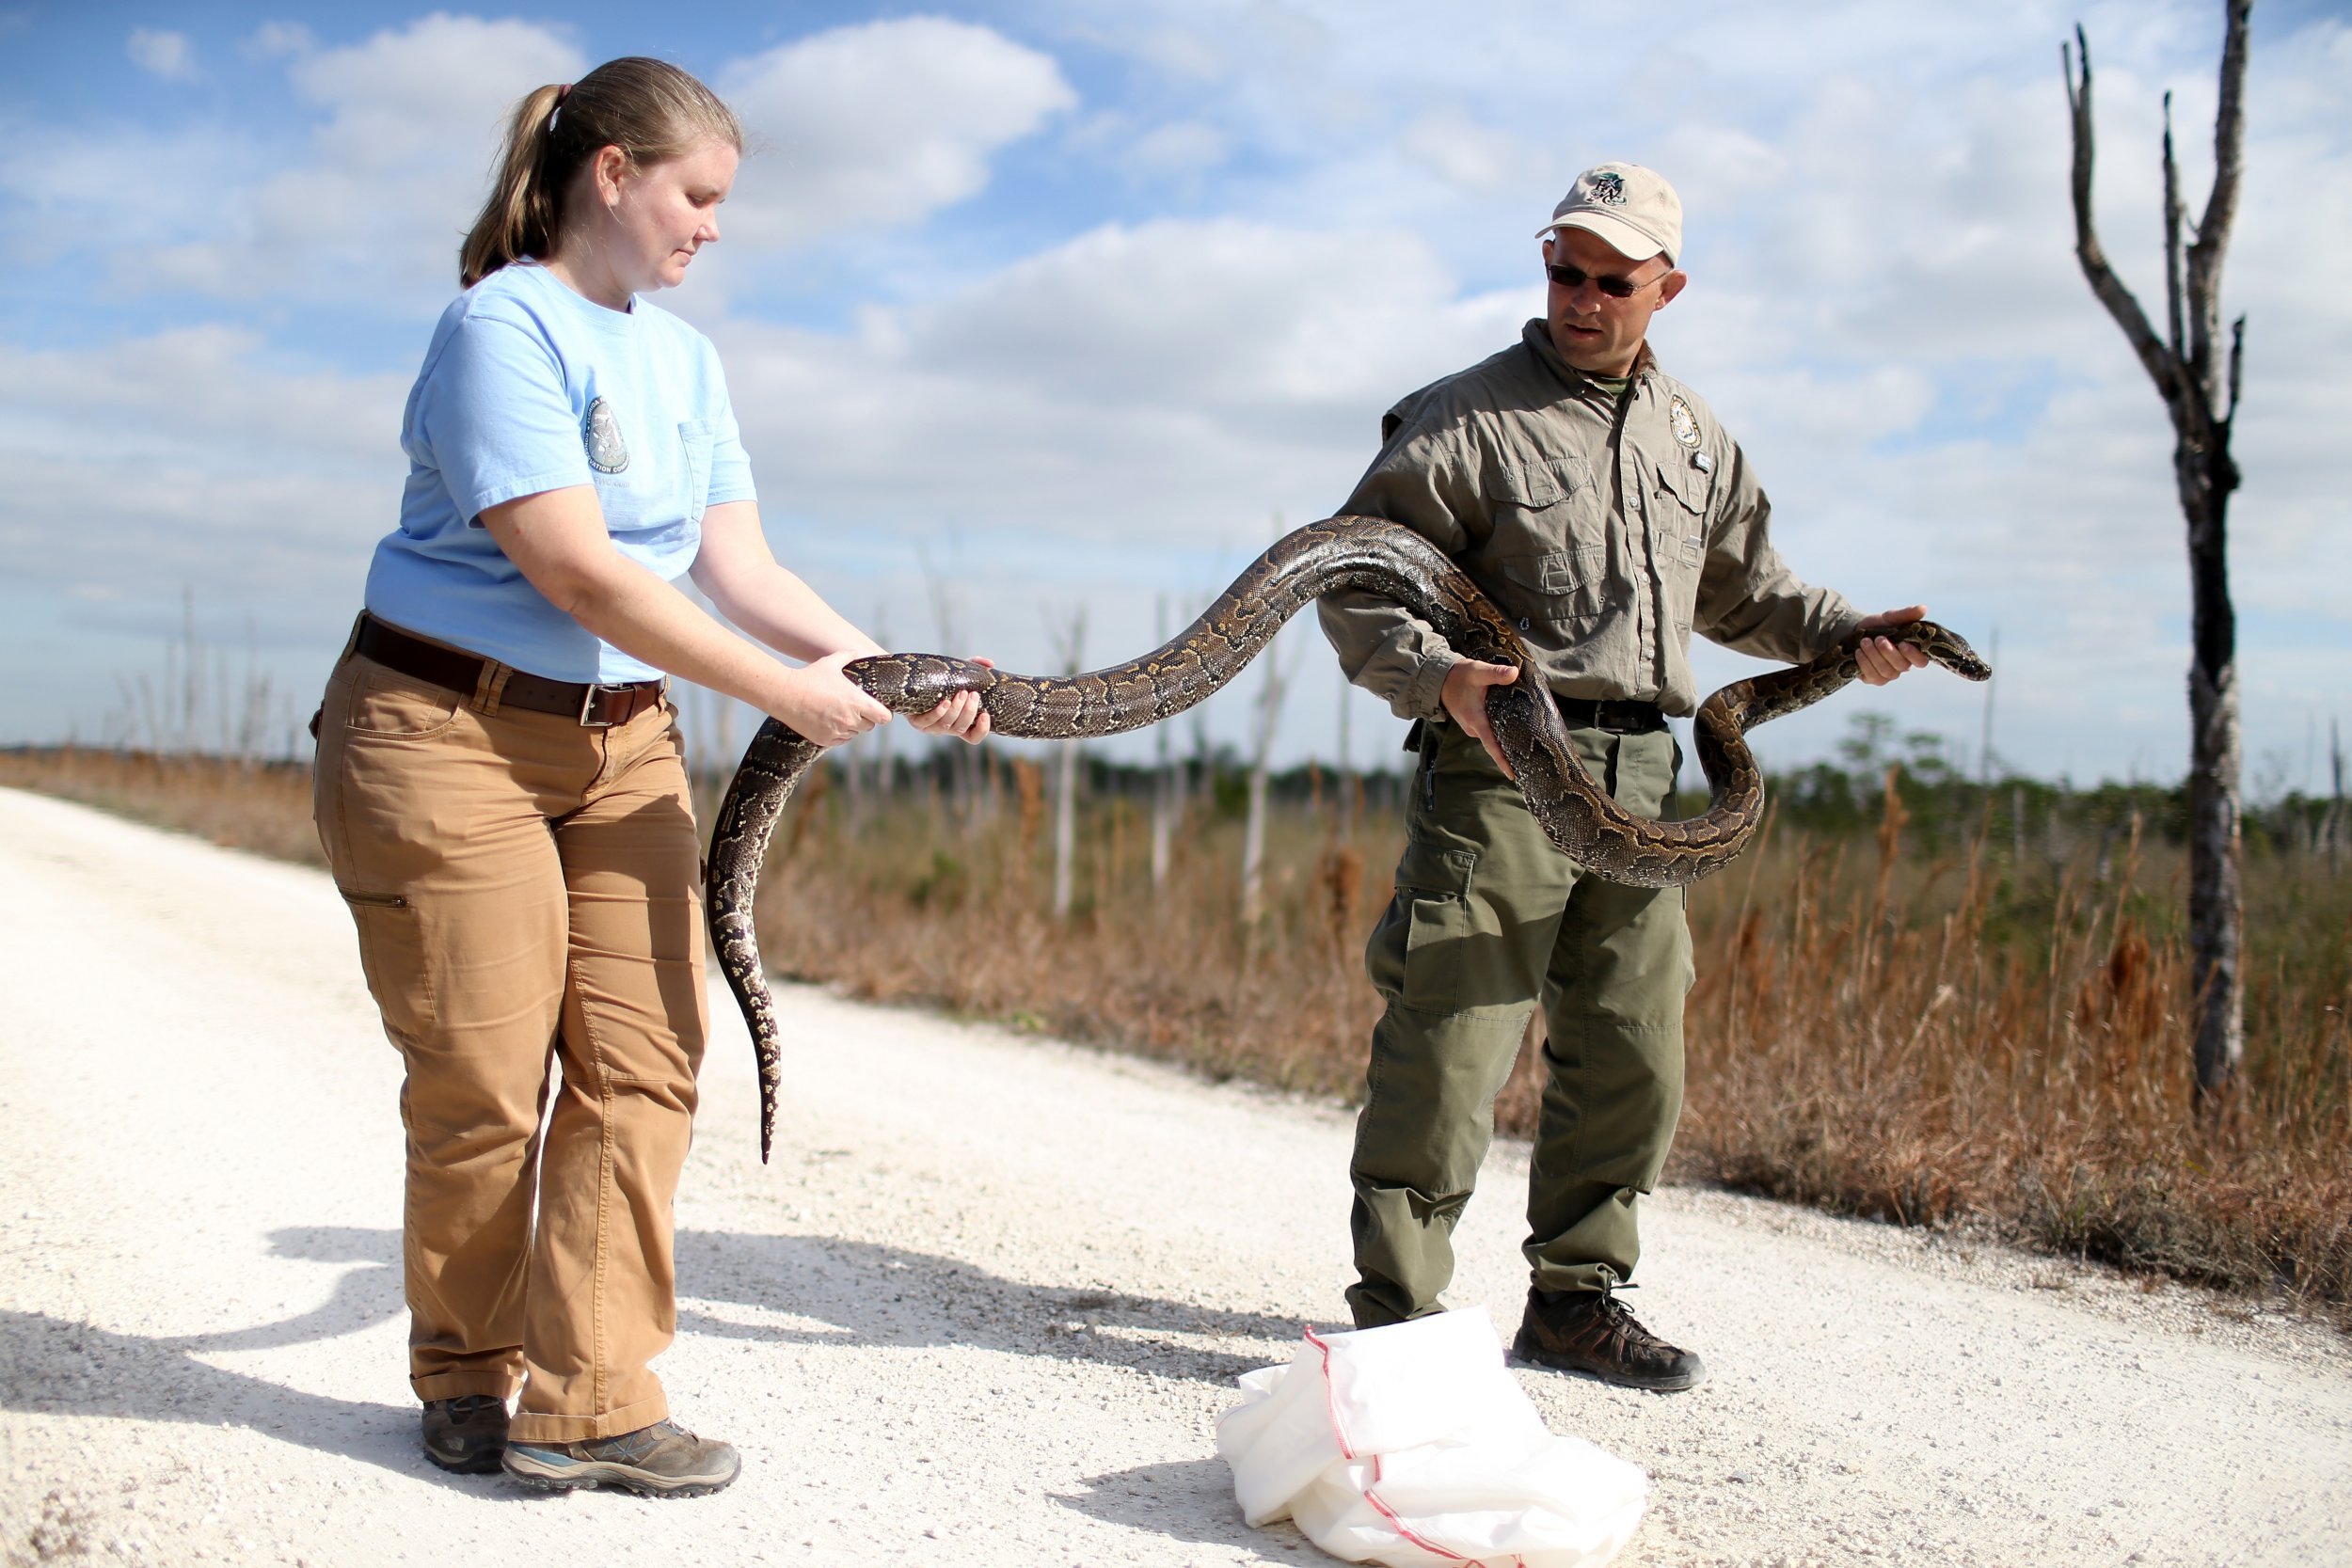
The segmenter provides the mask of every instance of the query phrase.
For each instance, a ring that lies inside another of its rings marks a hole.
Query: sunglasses
[[[1547,265],[1546,271],[1551,282],[1571,291],[1590,280],[1603,293],[1613,298],[1627,299],[1661,279],[1666,274],[1638,282],[1621,276],[1609,275],[1596,276],[1571,265],[1554,262]]]

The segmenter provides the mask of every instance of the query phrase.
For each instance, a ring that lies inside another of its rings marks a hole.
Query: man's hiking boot
[[[1522,1321],[1511,1349],[1515,1359],[1536,1366],[1586,1373],[1618,1386],[1659,1391],[1685,1390],[1704,1380],[1705,1367],[1697,1354],[1665,1343],[1643,1326],[1629,1308],[1608,1292],[1547,1292],[1531,1289]]]
[[[427,1458],[442,1469],[462,1474],[484,1474],[498,1471],[507,1441],[509,1417],[504,1399],[487,1394],[425,1402],[421,1420],[422,1448]]]
[[[633,1432],[601,1439],[561,1443],[510,1443],[504,1450],[503,1466],[508,1475],[525,1483],[554,1490],[607,1485],[649,1497],[671,1497],[700,1496],[720,1490],[737,1479],[741,1465],[736,1450],[725,1443],[702,1439],[666,1420]]]

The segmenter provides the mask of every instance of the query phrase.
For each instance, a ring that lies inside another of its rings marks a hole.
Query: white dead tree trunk
[[[1262,911],[1263,847],[1272,746],[1289,683],[1276,646],[1269,646],[1260,657],[1265,673],[1260,694],[1250,769],[1248,778],[1248,800],[1241,877],[1241,918],[1246,926],[1254,926]]]
[[[1073,899],[1076,796],[1080,745],[1075,741],[1064,741],[1057,747],[1054,836],[1053,914],[1058,920],[1068,917]],[[1083,672],[1086,612],[1083,607],[1073,612],[1065,631],[1057,628],[1054,635],[1066,674],[1073,676]]]
[[[1179,784],[1173,758],[1169,724],[1163,722],[1154,726],[1157,760],[1151,847],[1151,885],[1155,895],[1163,891],[1169,869],[1180,796]],[[1165,594],[1158,601],[1156,620],[1157,641],[1164,645],[1168,641],[1168,608]]]
[[[950,815],[960,822],[965,838],[975,838],[980,831],[978,759],[977,749],[957,742],[946,747],[950,797]],[[939,637],[939,651],[953,656],[962,647],[955,604],[946,581],[933,570],[927,554],[920,558]],[[933,764],[927,762],[920,765],[927,773]]]
[[[2080,68],[2063,43],[2061,54],[2071,112],[2072,189],[2078,261],[2092,291],[2126,337],[2168,409],[2175,434],[2173,467],[2177,496],[2186,525],[2192,594],[2189,934],[2196,1008],[2194,1064],[2198,1103],[2206,1108],[2232,1084],[2243,1053],[2243,1002],[2238,974],[2241,935],[2240,721],[2234,662],[2234,618],[2227,579],[2225,509],[2241,479],[2228,450],[2240,390],[2245,316],[2233,322],[2224,365],[2219,339],[2218,284],[2241,185],[2249,0],[2225,0],[2226,29],[2219,70],[2213,185],[2186,253],[2167,93],[2162,154],[2168,341],[2160,338],[2104,255],[2092,220],[2093,123],[2090,53],[2083,29],[2074,29]]]

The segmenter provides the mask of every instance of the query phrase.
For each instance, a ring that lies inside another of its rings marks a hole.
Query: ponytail
[[[491,272],[523,257],[543,254],[550,248],[561,210],[560,197],[547,178],[548,153],[558,106],[567,95],[561,87],[550,85],[536,88],[519,103],[505,134],[492,192],[460,248],[461,288],[469,289]]]
[[[606,62],[575,84],[540,86],[520,102],[506,130],[492,191],[460,248],[460,287],[469,289],[486,276],[516,261],[551,255],[561,234],[566,195],[580,168],[604,146],[617,147],[637,169],[683,155],[707,140],[721,140],[741,151],[743,135],[734,114],[700,81],[667,62],[635,55]]]

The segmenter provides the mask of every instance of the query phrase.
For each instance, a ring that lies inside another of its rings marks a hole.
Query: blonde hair
[[[561,230],[566,192],[580,167],[606,145],[618,148],[638,169],[683,155],[712,138],[742,150],[742,133],[734,113],[698,79],[671,64],[648,57],[631,56],[608,61],[573,84],[542,86],[521,100],[507,129],[491,194],[460,247],[460,287],[469,288],[515,260],[549,254]]]

